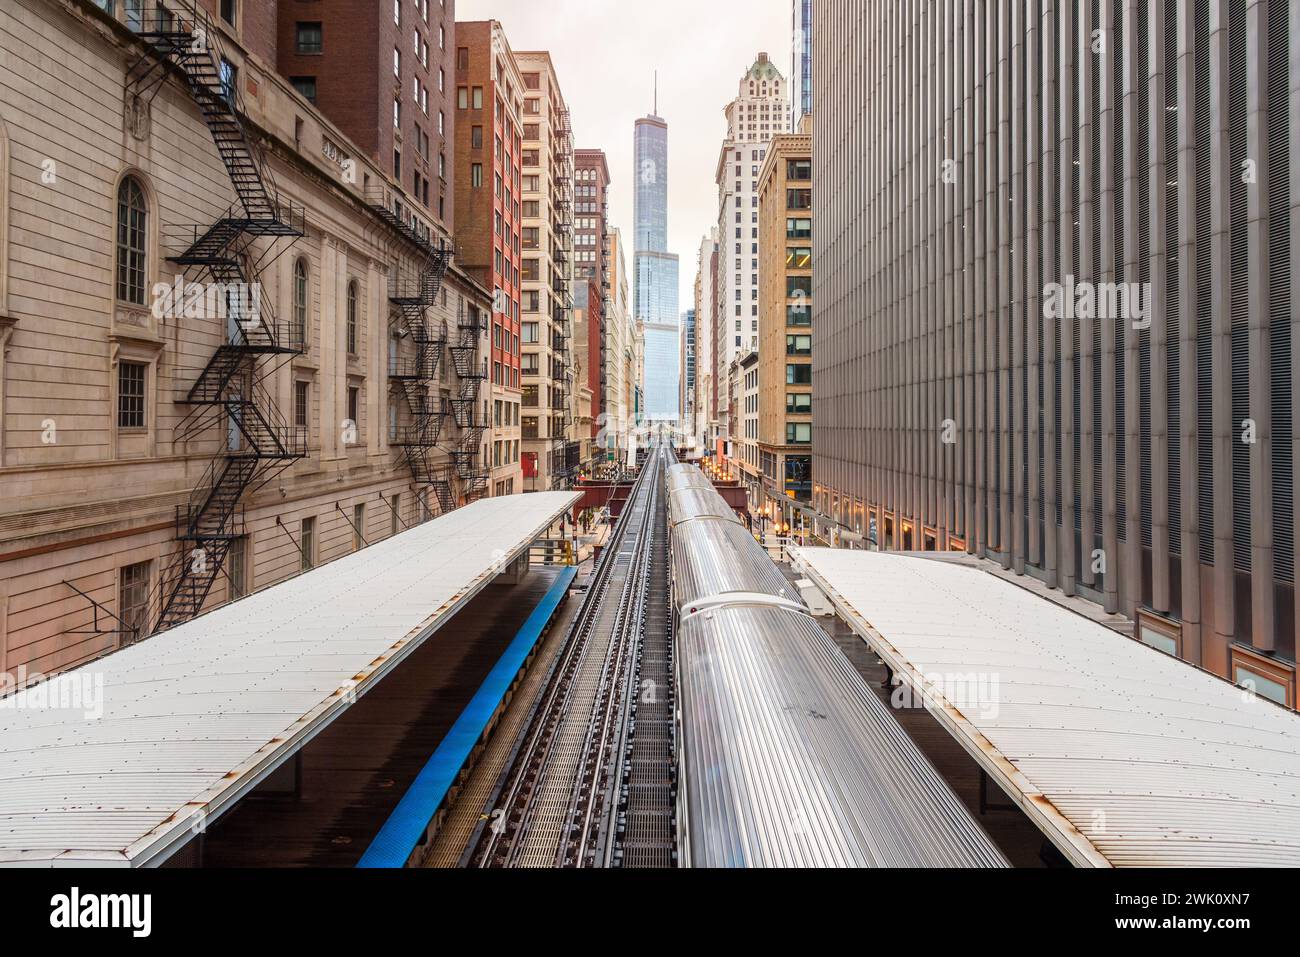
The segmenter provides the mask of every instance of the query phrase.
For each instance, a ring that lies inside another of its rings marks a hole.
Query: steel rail
[[[484,867],[494,866],[503,856],[499,848],[504,839],[509,845],[504,852],[506,864],[516,861],[521,840],[531,822],[531,801],[550,764],[556,730],[571,705],[572,680],[585,658],[591,632],[604,610],[608,590],[606,586],[616,566],[635,511],[632,506],[637,500],[651,470],[645,469],[639,475],[627,508],[621,516],[590,581],[584,603],[570,628],[564,653],[557,657],[547,677],[546,691],[534,704],[528,720],[528,731],[514,751],[494,792],[495,816],[502,815],[501,825],[491,827],[485,836],[480,828],[478,839],[482,849],[466,858]],[[512,827],[511,820],[523,804],[518,824]]]

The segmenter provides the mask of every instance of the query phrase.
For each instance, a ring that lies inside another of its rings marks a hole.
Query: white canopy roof
[[[1069,858],[1082,866],[1294,866],[1300,863],[1300,716],[977,568],[940,561],[861,551],[794,549],[794,562],[826,593],[847,621],[925,702],[935,716]]]
[[[48,681],[22,695],[0,700],[0,864],[143,866],[160,863],[292,755],[436,631],[580,498],[570,492],[485,499]],[[57,683],[91,689],[102,681],[102,716],[82,700],[74,707],[40,707],[40,698]]]

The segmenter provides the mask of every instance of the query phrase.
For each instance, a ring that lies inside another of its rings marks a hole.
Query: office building
[[[814,502],[836,531],[900,550],[965,550],[1134,619],[1142,641],[1286,704],[1295,704],[1295,543],[1293,330],[1300,316],[1292,286],[1300,224],[1291,151],[1300,130],[1300,87],[1294,77],[1294,6],[1243,2],[1012,4],[1003,15],[977,18],[970,4],[865,5],[853,0],[820,0],[814,7],[814,414]]]

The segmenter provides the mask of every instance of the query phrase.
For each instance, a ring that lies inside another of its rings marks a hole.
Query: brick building
[[[608,199],[610,177],[607,159],[602,150],[578,149],[575,153],[575,206],[574,253],[577,306],[585,312],[585,329],[578,330],[578,338],[585,348],[584,363],[585,383],[592,393],[592,438],[597,435],[610,414],[611,400],[606,355],[609,321],[612,310],[609,246]],[[592,280],[588,288],[585,280]]]
[[[501,24],[494,20],[456,23],[455,98],[457,119],[455,145],[456,230],[458,261],[494,294],[491,380],[494,394],[492,442],[494,494],[507,494],[522,490],[520,413],[521,387],[522,123],[523,81]]]
[[[454,119],[451,84],[454,68],[455,32],[455,0],[386,0],[376,4],[342,0],[276,0],[270,7],[278,7],[278,49],[273,63],[298,92],[330,118],[376,164],[394,177],[445,231],[455,226],[453,169]],[[240,1],[251,24],[265,25],[269,16],[252,12],[265,4]]]

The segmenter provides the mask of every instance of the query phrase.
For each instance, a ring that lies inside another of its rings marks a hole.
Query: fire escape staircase
[[[396,330],[400,339],[412,342],[414,355],[389,357],[389,383],[405,400],[407,424],[398,426],[389,444],[400,449],[417,490],[427,490],[437,500],[440,515],[456,509],[456,500],[445,463],[436,461],[438,447],[451,412],[450,403],[434,393],[439,387],[439,372],[450,340],[445,320],[434,327],[427,312],[437,302],[452,255],[451,247],[444,241],[434,242],[405,218],[399,201],[393,201],[388,192],[381,188],[368,192],[366,202],[373,213],[417,252],[419,273],[413,278],[405,277],[400,269],[394,274],[389,302],[396,308]]]
[[[488,378],[485,360],[480,357],[480,340],[485,327],[483,314],[471,307],[459,319],[460,342],[451,349],[453,363],[460,383],[458,396],[451,400],[454,421],[460,433],[458,444],[448,452],[452,466],[461,483],[466,501],[476,500],[487,493],[490,479],[489,463],[480,460],[482,439],[491,426],[479,409],[484,384]]]
[[[288,426],[263,382],[268,372],[264,359],[276,364],[303,351],[303,331],[277,322],[267,305],[253,298],[268,257],[283,240],[289,245],[304,234],[304,213],[282,203],[261,148],[249,135],[233,71],[219,52],[220,32],[208,13],[193,0],[169,0],[137,15],[132,25],[145,49],[128,71],[129,91],[137,100],[152,98],[171,72],[179,75],[207,126],[237,199],[219,220],[194,229],[186,247],[170,260],[186,270],[198,270],[212,287],[228,290],[225,305],[230,341],[217,349],[182,401],[193,409],[178,434],[180,442],[225,424],[225,442],[186,503],[177,507],[176,528],[182,547],[161,578],[157,600],[157,631],[167,630],[198,615],[223,568],[233,542],[244,533],[240,503],[251,488],[260,487],[307,453],[304,430]],[[258,257],[255,240],[270,236],[271,248]]]

